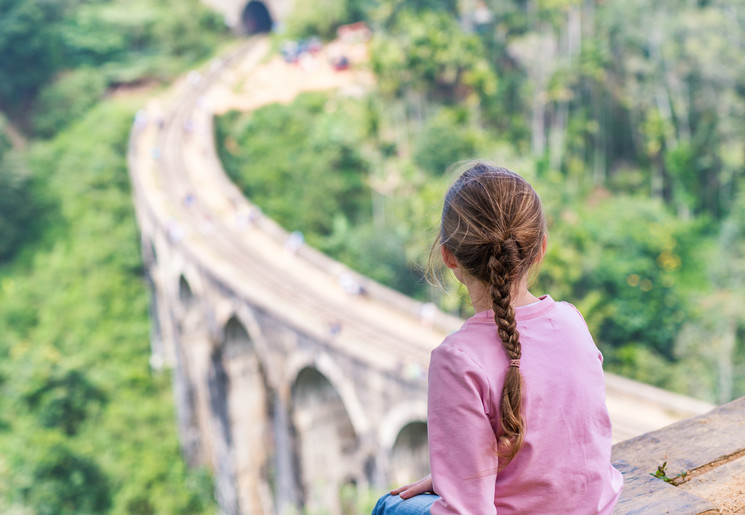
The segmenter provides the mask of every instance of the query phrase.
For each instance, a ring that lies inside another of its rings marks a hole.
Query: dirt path
[[[209,94],[209,106],[216,116],[231,110],[248,111],[272,103],[288,104],[302,92],[337,89],[343,94],[360,95],[374,83],[374,78],[367,68],[367,48],[365,43],[348,43],[336,42],[323,48],[315,54],[304,54],[297,63],[286,63],[281,56],[272,57],[266,62],[257,67],[239,66],[233,74],[228,74],[220,86],[213,88]],[[350,60],[350,69],[338,71],[331,65],[331,59],[338,55],[344,55]]]

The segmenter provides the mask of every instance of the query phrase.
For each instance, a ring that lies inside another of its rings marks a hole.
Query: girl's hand
[[[433,486],[431,474],[428,475],[416,482],[405,485],[391,491],[391,495],[399,495],[401,498],[406,499],[427,492],[433,492]]]

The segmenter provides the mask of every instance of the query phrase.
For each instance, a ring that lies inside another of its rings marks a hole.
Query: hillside
[[[144,279],[125,156],[133,115],[147,97],[182,71],[208,57],[226,37],[220,18],[202,8],[198,2],[49,2],[27,1],[5,2],[0,20],[0,72],[4,78],[0,97],[0,185],[0,443],[0,510],[4,513],[214,513],[211,473],[205,470],[187,470],[179,451],[169,373],[152,370],[148,361],[150,343],[149,298]]]

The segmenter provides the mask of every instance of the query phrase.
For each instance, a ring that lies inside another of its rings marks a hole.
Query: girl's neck
[[[476,313],[492,309],[492,300],[487,286],[481,282],[472,277],[464,277],[464,283],[468,290],[474,311]],[[527,278],[525,277],[515,285],[512,291],[512,300],[511,304],[514,308],[530,304],[536,302],[540,299],[532,294],[527,287]]]

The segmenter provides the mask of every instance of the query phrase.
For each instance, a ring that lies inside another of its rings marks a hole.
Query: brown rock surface
[[[745,514],[745,396],[704,414],[677,422],[666,427],[617,444],[613,448],[613,462],[624,474],[626,486],[616,513],[654,513],[701,514],[706,513]],[[662,466],[669,482],[651,476]],[[665,506],[665,511],[659,511],[661,506]]]

